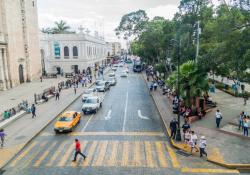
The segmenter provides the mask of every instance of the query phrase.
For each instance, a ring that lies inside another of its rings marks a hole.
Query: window
[[[33,7],[35,7],[35,2],[33,0],[32,3]]]
[[[64,49],[64,58],[68,59],[69,57],[69,50],[68,46],[65,46]]]
[[[78,49],[75,45],[73,48],[73,58],[78,58]]]

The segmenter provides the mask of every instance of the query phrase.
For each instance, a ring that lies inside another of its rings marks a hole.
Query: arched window
[[[69,50],[68,46],[65,46],[64,49],[64,58],[67,58],[68,60],[69,56]]]
[[[75,45],[73,48],[73,58],[78,58],[78,49]]]

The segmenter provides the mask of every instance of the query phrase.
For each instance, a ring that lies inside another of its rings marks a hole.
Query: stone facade
[[[1,0],[0,3],[0,89],[3,90],[11,88],[25,82],[29,82],[33,80],[38,78],[41,74],[41,64],[39,46],[38,27],[37,4],[37,0]]]
[[[82,33],[77,34],[40,34],[40,48],[42,59],[43,71],[47,73],[55,73],[59,74],[66,73],[75,73],[79,71],[85,70],[88,68],[94,69],[94,67],[99,67],[97,66],[106,63],[106,45],[105,41],[101,38],[96,36],[95,37]]]

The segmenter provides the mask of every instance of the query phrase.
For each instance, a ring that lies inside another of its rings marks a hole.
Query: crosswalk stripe
[[[117,158],[117,153],[118,149],[119,141],[114,141],[109,143],[112,143],[112,149],[111,154],[108,160],[109,161],[107,161],[109,166],[115,166],[116,164],[117,159],[116,156]]]
[[[15,158],[11,164],[10,163],[10,167],[14,167],[18,161],[22,159],[24,157],[34,148],[37,143],[38,142],[32,142],[30,146],[29,144],[29,147],[24,151],[16,158]]]
[[[73,150],[75,145],[73,144],[75,143],[71,143],[69,147],[69,149],[68,147],[65,153],[62,157],[60,161],[57,165],[59,167],[65,166],[66,163],[69,157]]]
[[[37,150],[32,154],[31,155],[26,161],[25,159],[25,164],[21,167],[23,168],[27,167],[32,161],[33,159],[37,157],[37,156],[40,152],[42,148],[46,145],[47,141],[44,142],[39,145],[39,149],[38,147]]]
[[[57,149],[49,161],[46,165],[47,166],[51,166],[59,155],[63,149],[67,142],[65,141],[63,142],[58,146],[57,145]]]
[[[51,150],[53,148],[55,148],[53,147],[57,144],[56,143],[55,141],[54,143],[50,145],[50,146],[44,153],[40,158],[39,156],[39,159],[35,162],[34,166],[36,167],[40,166],[41,162],[45,159]]]
[[[99,154],[97,156],[97,160],[92,163],[92,166],[100,166],[104,164],[102,164],[105,157],[106,152],[108,144],[108,141],[101,141],[100,146],[99,144],[99,148],[98,151],[99,149]]]
[[[168,167],[168,164],[166,158],[165,160],[165,155],[163,149],[162,142],[158,141],[156,143],[155,141],[156,149],[157,153],[160,166],[160,167],[164,167],[164,168]]]
[[[180,168],[180,165],[177,159],[176,155],[174,151],[170,146],[166,144],[167,149],[172,162],[174,168]]]
[[[151,144],[149,141],[145,141],[145,148],[146,158],[147,166],[152,168],[156,167],[156,163],[153,159],[152,145]]]
[[[97,141],[93,141],[93,142],[89,150],[88,151],[87,157],[85,161],[84,160],[82,166],[89,166],[91,162],[92,158],[93,160],[94,153],[96,149],[98,142]]]
[[[126,141],[124,142],[123,143],[123,148],[122,159],[121,166],[128,166],[129,164],[128,160],[129,156],[129,143],[130,142]]]
[[[142,165],[141,158],[141,151],[140,153],[141,149],[140,148],[141,142],[137,141],[135,142],[134,151],[134,161],[133,161],[135,166],[141,166]]]
[[[83,141],[81,144],[81,148],[82,154],[86,148],[88,141]],[[71,166],[75,167],[80,165],[80,162],[71,162]],[[79,156],[79,155],[78,154],[78,156]]]

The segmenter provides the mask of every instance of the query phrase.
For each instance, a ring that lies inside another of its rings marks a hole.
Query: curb
[[[35,134],[25,143],[24,144],[22,148],[16,153],[5,163],[0,167],[0,172],[5,168],[8,164],[10,162],[21,152],[25,149],[25,147],[37,137],[42,131],[56,119],[62,112],[62,111],[64,111],[78,99],[81,97],[82,93],[80,93],[76,98],[63,108],[63,110],[61,110],[61,112],[60,112],[54,117],[45,124],[40,131],[39,131]],[[95,83],[97,81],[93,81],[87,88],[88,88],[92,87]],[[111,70],[109,69],[108,71],[103,74],[106,74]]]
[[[29,113],[25,112],[24,113],[15,118],[9,122],[8,122],[0,127],[0,128],[4,128],[11,124],[13,122],[17,120],[27,114]]]
[[[230,169],[238,169],[236,170],[244,169],[248,169],[246,170],[250,169],[250,164],[229,164],[221,162],[208,158],[207,161],[209,162],[220,166],[223,167]],[[150,95],[152,98],[158,111],[160,115],[160,117],[164,125],[164,127],[167,132],[167,134],[170,140],[171,145],[175,148],[179,150],[181,150],[185,152],[186,152],[188,151],[182,148],[183,147],[178,146],[172,138],[170,138],[170,131],[168,127],[168,126],[165,121],[164,121],[162,116],[163,116],[161,111],[160,110],[157,105],[157,103],[155,99],[152,94],[151,92]],[[144,75],[142,75],[145,82],[147,83],[146,79],[145,79]]]

